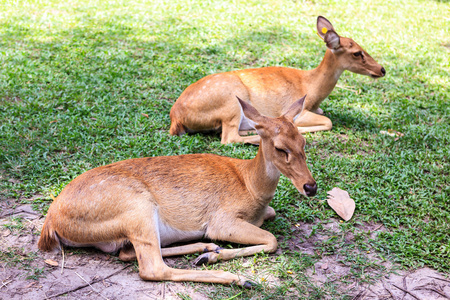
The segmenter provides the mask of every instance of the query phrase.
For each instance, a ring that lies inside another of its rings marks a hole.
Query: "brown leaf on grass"
[[[144,117],[149,118],[148,114],[142,113],[141,113]]]
[[[58,266],[58,262],[55,261],[50,259],[46,259],[44,262],[49,265],[52,266],[56,267]]]
[[[339,188],[334,188],[328,192],[328,197],[327,202],[334,211],[342,218],[346,221],[350,220],[355,210],[355,204],[354,200],[350,198],[348,192],[343,190]]]

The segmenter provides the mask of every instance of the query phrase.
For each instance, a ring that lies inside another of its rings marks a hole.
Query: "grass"
[[[36,252],[26,252],[24,249],[15,247],[8,247],[8,249],[4,251],[0,251],[0,261],[4,262],[4,267],[8,267],[17,266],[21,269],[26,270],[26,279],[33,280],[38,280],[39,278],[44,276],[44,268],[39,268],[33,265],[33,261],[34,262],[38,256]]]
[[[16,231],[20,232],[21,231],[25,228],[25,224],[23,222],[23,218],[19,217],[11,217],[9,221],[9,223],[3,224],[2,227],[6,228],[12,231]]]
[[[318,65],[326,48],[314,32],[316,16],[322,14],[330,20],[340,34],[353,38],[386,68],[387,76],[377,81],[347,72],[340,78],[339,85],[321,106],[334,123],[332,131],[306,134],[308,162],[319,187],[318,195],[313,199],[303,198],[283,176],[272,204],[277,212],[276,220],[263,225],[279,238],[283,254],[259,257],[254,269],[268,272],[278,279],[276,287],[263,284],[257,291],[244,291],[231,287],[215,286],[207,291],[212,298],[249,298],[257,295],[261,298],[346,298],[332,283],[319,286],[305,274],[319,258],[338,254],[352,270],[347,282],[375,279],[386,271],[368,259],[367,251],[374,253],[379,261],[389,260],[404,268],[431,267],[444,272],[450,272],[450,162],[450,83],[450,4],[446,1],[288,1],[248,1],[240,3],[217,1],[79,1],[71,3],[47,1],[2,2],[0,14],[0,201],[7,205],[23,202],[37,194],[45,195],[33,202],[35,208],[45,213],[51,201],[50,194],[57,195],[67,183],[86,170],[120,160],[137,157],[207,152],[242,158],[252,158],[256,153],[257,147],[245,145],[221,145],[219,135],[186,135],[180,138],[168,135],[170,107],[188,85],[209,74],[236,69],[276,65],[310,69]],[[356,202],[356,214],[350,222],[340,225],[337,233],[325,229],[334,213],[326,204],[326,192],[336,186],[346,190]],[[289,243],[306,238],[294,225],[308,222],[313,228],[313,235],[322,234],[329,238],[315,242],[316,256],[288,250]],[[253,257],[212,266],[242,273],[253,269],[241,266]],[[369,234],[368,224],[382,224],[384,229],[376,236]],[[380,134],[381,130],[393,130],[405,134],[399,138]]]

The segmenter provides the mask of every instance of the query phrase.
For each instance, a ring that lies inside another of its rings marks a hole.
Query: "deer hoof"
[[[207,256],[203,254],[204,255],[200,255],[197,259],[195,259],[194,263],[196,266],[200,266],[206,264],[208,264],[209,260]]]
[[[203,252],[204,253],[215,251],[216,253],[219,250],[223,249],[215,244],[211,243],[208,244],[206,244],[204,249]]]
[[[202,266],[200,265],[215,263],[217,260],[218,254],[216,253],[209,252],[201,255],[194,261],[194,264],[197,266]]]
[[[249,281],[245,281],[243,285],[242,284],[243,288],[250,289],[251,289],[257,286],[257,284],[253,282]]]

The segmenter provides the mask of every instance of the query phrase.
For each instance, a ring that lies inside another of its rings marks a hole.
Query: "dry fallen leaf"
[[[355,210],[355,204],[354,200],[350,198],[348,192],[343,190],[339,188],[334,188],[328,192],[328,197],[327,201],[331,208],[341,217],[346,221],[350,220]]]
[[[148,114],[142,113],[141,113],[144,117],[149,118]]]
[[[393,133],[391,133],[387,131],[382,130],[381,132],[380,130],[380,134],[389,135],[393,137],[396,135]]]
[[[46,259],[45,262],[47,264],[51,266],[57,267],[58,266],[58,262],[55,261],[50,259]]]

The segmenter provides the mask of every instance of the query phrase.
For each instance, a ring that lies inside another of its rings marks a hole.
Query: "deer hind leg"
[[[223,240],[235,243],[257,245],[248,247],[233,249],[218,249],[215,251],[202,254],[195,260],[195,264],[200,265],[214,263],[220,260],[229,260],[238,257],[249,256],[262,251],[266,253],[272,253],[276,251],[277,247],[277,240],[271,233],[245,221],[236,219],[233,225],[224,227],[222,226],[217,230],[209,228],[207,234],[211,239]]]
[[[304,110],[299,117],[296,118],[294,123],[297,126],[300,133],[313,132],[331,130],[332,126],[332,123],[330,119],[322,115],[317,114],[306,110]]]

